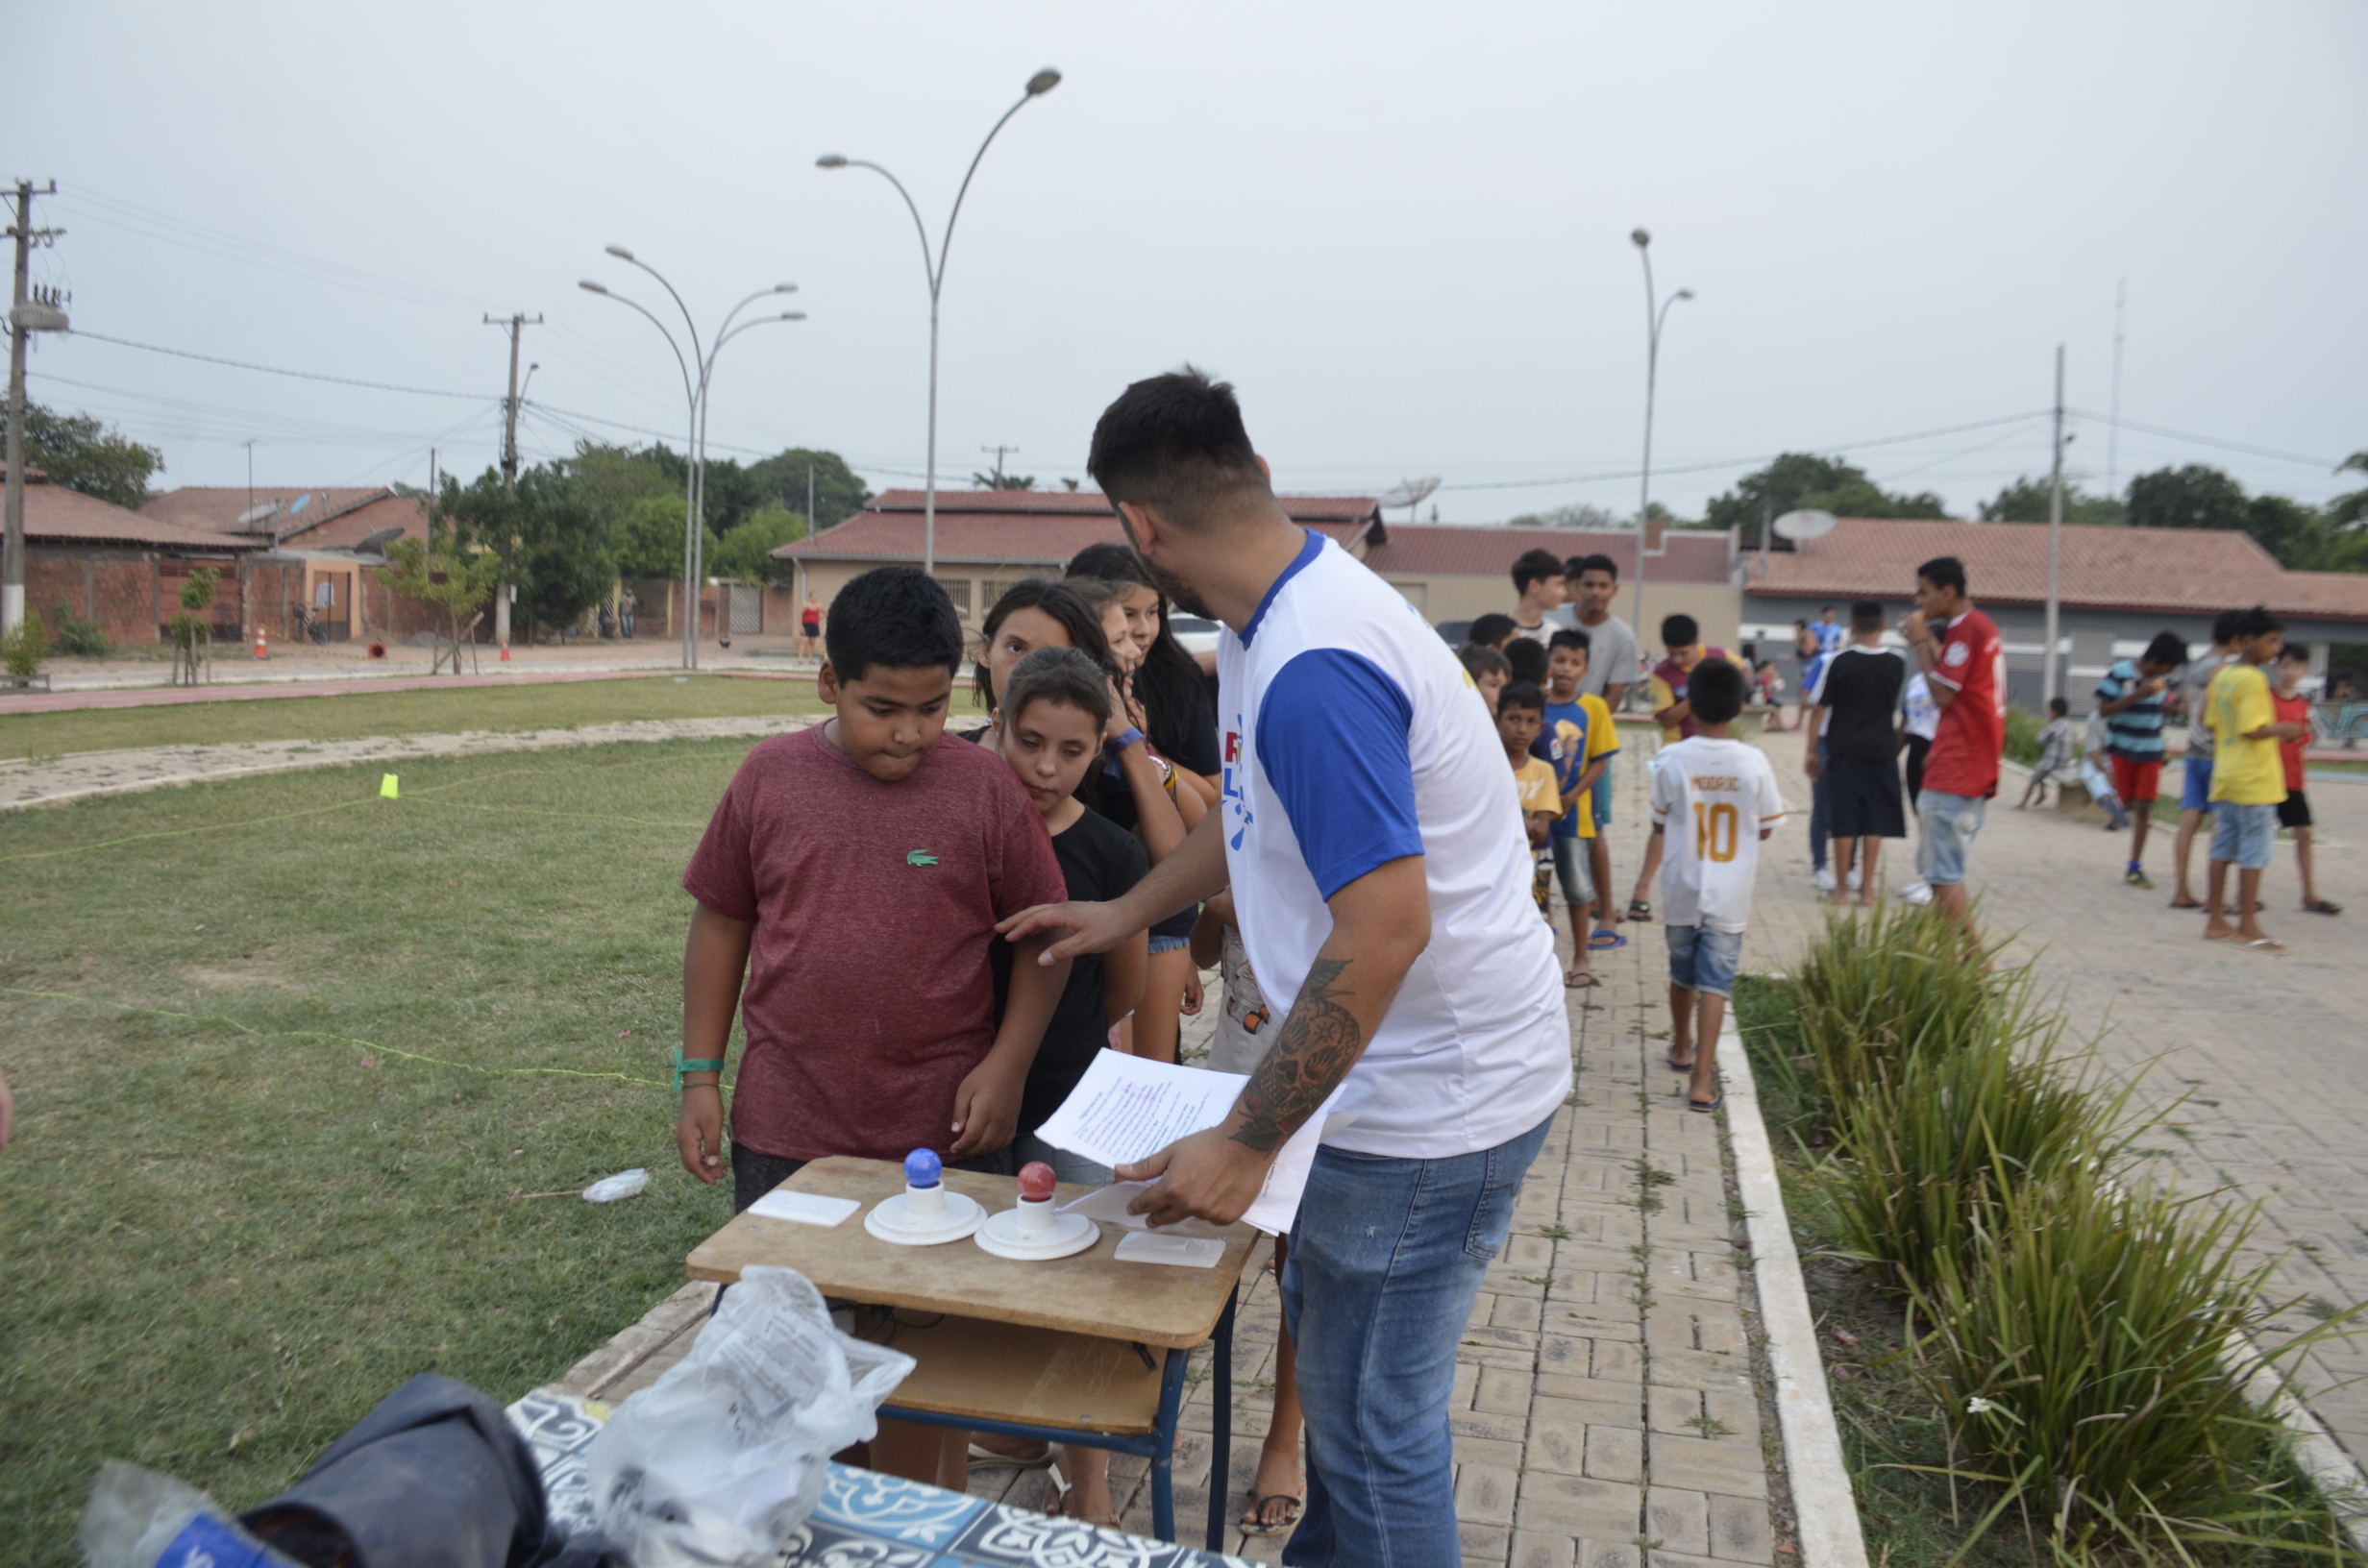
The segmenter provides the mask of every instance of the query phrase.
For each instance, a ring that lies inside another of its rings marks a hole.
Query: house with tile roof
[[[51,482],[42,471],[28,467],[24,485],[27,607],[50,619],[62,604],[78,617],[95,621],[111,643],[153,644],[161,640],[163,622],[179,608],[179,587],[195,572],[210,567],[224,578],[216,597],[216,616],[234,638],[238,632],[239,585],[246,562],[268,547],[269,542],[152,517]]]
[[[1399,590],[1435,625],[1508,609],[1515,600],[1510,574],[1513,561],[1529,549],[1546,548],[1567,557],[1604,551],[1621,562],[1623,585],[1634,581],[1634,534],[1385,524],[1373,497],[1284,495],[1276,498],[1295,522],[1328,535]],[[939,491],[935,570],[967,624],[974,626],[1010,582],[1032,576],[1057,576],[1075,553],[1092,544],[1124,540],[1106,497],[1095,492]],[[923,491],[887,490],[853,518],[773,552],[795,563],[825,603],[854,575],[887,563],[918,565],[922,556]],[[1671,531],[1654,536],[1647,558],[1648,614],[1694,613],[1714,639],[1731,634],[1738,619],[1731,535]],[[765,625],[788,625],[803,584],[770,595],[785,602],[766,607]]]
[[[2062,528],[2059,581],[2059,686],[2079,715],[2093,705],[2095,684],[2114,659],[2135,656],[2158,632],[2169,630],[2198,649],[2208,646],[2210,624],[2221,610],[2263,604],[2286,622],[2288,640],[2311,647],[2314,673],[2324,674],[2329,644],[2368,644],[2368,575],[2287,571],[2250,537],[2237,531],[2069,526]],[[1740,635],[1769,650],[1788,647],[1794,621],[1814,620],[1828,603],[1846,613],[1854,599],[1881,600],[1893,621],[1910,609],[1916,566],[1936,556],[1955,555],[1965,563],[1970,597],[1999,625],[2008,658],[2011,699],[2036,711],[2043,692],[2048,529],[2043,524],[1841,519],[1828,535],[1744,554]]]
[[[405,634],[421,628],[420,607],[397,600],[371,569],[383,563],[384,540],[365,551],[361,542],[396,529],[398,536],[426,539],[429,518],[425,500],[385,487],[186,486],[150,498],[140,517],[238,538],[263,552],[254,558],[235,621],[249,626],[259,623],[275,637],[295,636],[301,629],[325,641]]]

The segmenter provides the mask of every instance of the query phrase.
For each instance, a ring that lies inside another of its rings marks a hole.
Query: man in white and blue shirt
[[[1089,461],[1159,588],[1186,611],[1218,619],[1223,799],[1190,837],[1122,900],[1033,910],[1005,924],[1007,936],[1066,927],[1051,952],[1104,951],[1171,912],[1230,885],[1242,936],[1270,1005],[1290,999],[1270,1050],[1225,1120],[1119,1174],[1158,1183],[1132,1206],[1162,1225],[1193,1215],[1228,1223],[1248,1208],[1283,1139],[1320,1115],[1326,1129],[1291,1234],[1282,1289],[1309,1436],[1307,1509],[1283,1556],[1286,1563],[1459,1564],[1448,1411],[1456,1351],[1486,1266],[1508,1235],[1517,1189],[1571,1086],[1569,1030],[1553,940],[1531,901],[1532,860],[1503,748],[1459,664],[1403,598],[1333,543],[1292,523],[1276,502],[1229,387],[1189,370],[1133,384],[1100,418]]]

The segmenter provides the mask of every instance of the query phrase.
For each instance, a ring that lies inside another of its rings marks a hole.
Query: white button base
[[[1047,1261],[1069,1256],[1092,1247],[1098,1240],[1099,1229],[1096,1222],[1080,1214],[1055,1213],[1050,1228],[1034,1232],[1024,1231],[1022,1212],[1017,1207],[994,1213],[976,1231],[974,1238],[982,1249],[999,1257],[1023,1261]]]
[[[960,1239],[978,1230],[986,1215],[982,1205],[968,1196],[949,1189],[944,1192],[944,1210],[939,1215],[925,1217],[913,1214],[907,1205],[906,1193],[897,1193],[883,1200],[864,1215],[865,1229],[877,1238],[900,1245],[933,1245]]]

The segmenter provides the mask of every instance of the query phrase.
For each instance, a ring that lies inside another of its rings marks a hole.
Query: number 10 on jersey
[[[1739,816],[1735,804],[1722,802],[1706,805],[1696,800],[1693,805],[1695,828],[1695,852],[1697,859],[1716,863],[1726,863],[1734,860],[1738,851]]]

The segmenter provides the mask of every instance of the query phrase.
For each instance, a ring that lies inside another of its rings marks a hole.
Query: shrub
[[[1881,907],[1859,919],[1829,916],[1825,938],[1802,966],[1797,982],[1796,1024],[1825,1093],[1841,1106],[1890,1072],[1911,1050],[1950,1051],[1986,1037],[1997,985],[1976,956],[1969,959],[1961,928],[1933,908],[1893,910]]]
[[[37,612],[28,607],[18,625],[0,637],[0,662],[12,676],[28,679],[37,675],[51,648],[49,633]]]
[[[105,657],[111,650],[111,646],[96,619],[79,616],[62,600],[55,607],[53,631],[53,651],[66,657]]]
[[[2010,705],[2006,713],[2004,753],[2007,759],[2027,766],[2036,763],[2043,749],[2038,737],[2043,723],[2038,716],[2017,705]]]

